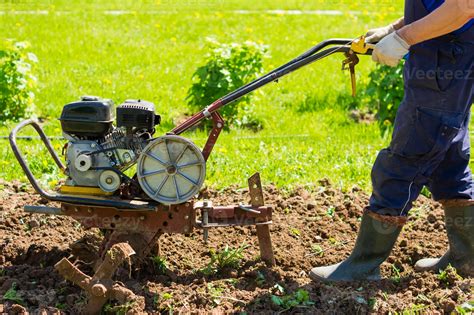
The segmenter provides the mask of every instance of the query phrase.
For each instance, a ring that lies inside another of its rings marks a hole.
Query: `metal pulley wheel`
[[[101,189],[106,192],[114,192],[120,187],[121,181],[120,176],[115,172],[111,170],[104,170],[100,175],[98,184]]]
[[[145,147],[139,157],[137,165],[137,175],[140,186],[149,197],[163,204],[177,204],[185,202],[198,193],[205,179],[206,163],[200,149],[189,140],[179,136],[171,135],[165,135],[154,140]]]

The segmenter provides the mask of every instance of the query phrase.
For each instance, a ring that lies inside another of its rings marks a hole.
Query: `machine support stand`
[[[265,261],[268,266],[273,266],[276,264],[274,256],[270,233],[269,224],[262,224],[260,225],[256,225],[257,233],[259,244],[260,251],[262,260]],[[249,188],[249,192],[251,199],[251,206],[256,207],[264,206],[264,197],[261,183],[260,174],[257,172],[248,179]]]

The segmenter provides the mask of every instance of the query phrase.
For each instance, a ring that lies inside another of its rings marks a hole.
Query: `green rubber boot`
[[[399,217],[380,215],[370,211],[366,210],[363,215],[359,233],[353,250],[350,256],[345,260],[340,263],[328,266],[316,267],[310,271],[309,276],[313,281],[324,281],[329,282],[344,281],[367,280],[380,280],[380,264],[386,260],[390,253],[399,235],[404,223],[407,221],[406,217]]]
[[[449,244],[449,248],[445,254],[439,258],[428,258],[417,261],[415,265],[415,270],[420,271],[433,271],[437,272],[441,269],[445,269],[450,264],[463,276],[474,277],[474,200],[466,200],[458,199],[456,200],[449,200],[442,202],[445,209],[445,220],[446,228]]]

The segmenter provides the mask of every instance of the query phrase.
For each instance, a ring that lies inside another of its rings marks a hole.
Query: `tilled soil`
[[[382,266],[383,281],[375,282],[357,282],[342,284],[312,283],[306,274],[314,266],[336,263],[348,256],[355,241],[363,208],[367,203],[368,195],[356,188],[345,192],[335,189],[325,180],[312,187],[299,187],[290,192],[279,190],[271,186],[265,187],[266,204],[274,205],[274,217],[271,231],[277,266],[270,268],[260,261],[255,227],[222,228],[211,230],[208,245],[203,242],[202,232],[198,230],[186,237],[182,235],[163,235],[160,240],[161,255],[166,259],[167,270],[160,270],[147,261],[139,268],[132,267],[132,273],[127,266],[115,277],[137,295],[145,296],[147,313],[166,313],[170,311],[186,313],[306,313],[385,313],[404,310],[446,313],[452,312],[458,306],[473,299],[473,279],[462,279],[453,270],[442,276],[430,272],[414,273],[413,266],[418,258],[442,255],[447,247],[442,210],[438,204],[424,197],[420,197],[390,257]],[[98,230],[85,230],[73,219],[67,217],[26,214],[22,209],[25,204],[58,206],[42,199],[20,183],[1,183],[4,187],[0,194],[0,313],[78,313],[85,300],[85,296],[78,287],[62,279],[53,267],[61,258],[71,256],[71,246],[77,253],[81,243],[74,243],[82,238],[89,246],[82,249],[87,252],[102,241]],[[208,276],[203,270],[210,262],[210,251],[221,251],[227,246],[235,248],[243,245],[247,246],[244,251],[244,258],[236,269],[226,268]],[[248,190],[235,188],[222,191],[204,190],[201,196],[223,205],[249,201]],[[293,307],[276,305],[276,296],[283,300],[299,290],[309,292],[309,300]],[[78,262],[83,272],[91,274],[92,268],[84,263]]]

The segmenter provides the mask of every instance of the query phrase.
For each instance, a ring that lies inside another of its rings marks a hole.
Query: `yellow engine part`
[[[83,195],[108,196],[113,195],[113,192],[106,192],[101,189],[98,187],[76,186],[75,186],[64,185],[60,187],[60,192],[64,194]]]

